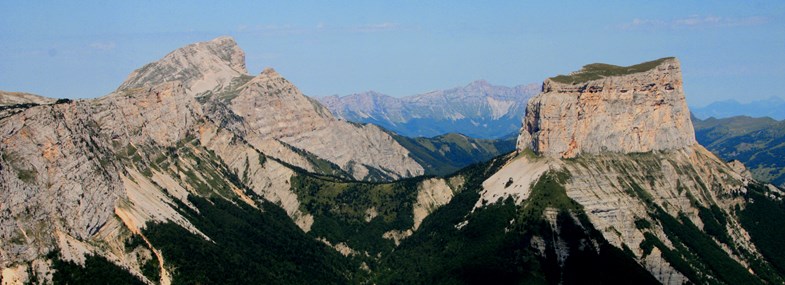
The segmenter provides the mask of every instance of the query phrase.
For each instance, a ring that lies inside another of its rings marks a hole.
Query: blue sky
[[[667,56],[677,56],[682,63],[688,102],[696,107],[720,100],[735,99],[743,102],[785,95],[785,89],[780,88],[785,76],[785,1],[602,1],[598,4],[581,1],[535,3],[528,1],[322,1],[231,2],[199,1],[1,1],[0,6],[0,90],[30,92],[52,97],[87,98],[104,95],[112,91],[135,69],[189,43],[208,40],[221,35],[233,36],[246,53],[249,72],[257,73],[267,66],[273,67],[299,87],[306,95],[321,96],[374,90],[395,96],[401,96],[464,85],[474,80],[485,79],[493,84],[510,86],[527,83],[541,82],[544,78],[577,70],[584,64],[596,62],[627,65]]]

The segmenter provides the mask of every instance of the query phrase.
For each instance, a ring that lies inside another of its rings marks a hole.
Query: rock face
[[[125,82],[121,84],[117,91],[148,86],[153,86],[164,82],[181,81],[189,93],[193,95],[218,88],[228,84],[234,78],[248,73],[245,66],[245,54],[231,37],[220,37],[210,41],[192,44],[169,53],[159,61],[148,64],[130,74]]]
[[[358,179],[383,180],[421,175],[423,170],[391,136],[374,126],[353,124],[336,119],[317,102],[302,95],[296,87],[271,69],[255,77],[247,74],[242,51],[231,38],[223,37],[211,41],[189,45],[133,72],[117,90],[101,98],[58,102],[18,93],[1,93],[3,102],[13,105],[0,118],[0,221],[0,263],[4,281],[15,279],[32,267],[47,274],[46,254],[56,249],[66,259],[84,263],[84,254],[97,254],[126,269],[144,281],[170,284],[170,275],[160,252],[151,245],[139,246],[130,253],[125,243],[134,236],[140,237],[148,222],[172,222],[206,240],[211,240],[182,216],[183,207],[195,209],[188,196],[216,197],[260,207],[262,199],[278,204],[304,232],[310,229],[314,217],[302,210],[298,198],[291,190],[291,177],[297,173],[296,167],[315,172]],[[156,258],[160,268],[160,280],[149,280],[141,274],[142,264]]]
[[[538,86],[533,84],[508,87],[492,85],[482,79],[461,87],[435,91],[423,94],[398,98],[372,91],[340,97],[336,96],[317,98],[338,117],[351,121],[363,123],[374,123],[403,135],[413,137],[423,136],[431,137],[449,133],[459,133],[478,138],[497,138],[518,131],[520,117],[524,114],[526,101],[537,92]]]
[[[311,166],[292,158],[279,143],[283,143],[306,151],[333,163],[357,179],[369,179],[381,174],[381,179],[409,177],[422,174],[425,170],[410,157],[408,151],[399,144],[389,135],[374,125],[357,125],[337,120],[317,102],[303,95],[295,86],[272,69],[269,68],[236,89],[231,97],[223,97],[229,110],[243,120],[242,131],[249,142],[264,152],[273,155],[281,151],[283,160],[307,169]]]
[[[658,60],[628,67],[622,67],[598,64],[589,65],[569,76],[559,76],[548,79],[543,83],[542,92],[529,101],[518,142],[518,150],[530,148],[536,153],[551,157],[572,158],[581,153],[597,154],[605,152],[630,153],[683,148],[696,143],[694,132],[684,95],[679,61],[673,57]]]
[[[708,235],[711,218],[705,213],[711,209],[728,220],[722,226],[729,244],[736,249],[721,244],[718,248],[749,270],[749,256],[738,252],[758,253],[748,234],[734,215],[734,208],[744,207],[745,201],[741,196],[753,181],[743,167],[726,163],[697,143],[684,96],[679,63],[674,57],[657,60],[627,67],[593,64],[571,75],[550,78],[545,81],[541,93],[529,101],[518,142],[519,155],[483,183],[484,190],[474,208],[512,196],[518,204],[529,198],[535,183],[549,171],[563,171],[568,178],[563,183],[566,196],[579,204],[593,225],[609,243],[620,249],[628,248],[636,260],[661,282],[668,284],[683,284],[705,276],[693,276],[665,253],[672,252],[685,245],[678,235],[685,233],[673,230],[673,224],[665,221],[677,216],[682,224],[693,225]],[[661,246],[646,249],[643,245],[654,240],[660,242]],[[703,260],[690,266],[703,266],[713,261]]]
[[[335,165],[331,171],[344,172],[346,176],[361,180],[384,180],[422,175],[425,169],[408,156],[408,151],[375,126],[360,126],[335,119],[326,109],[317,102],[305,96],[290,82],[269,67],[256,77],[247,73],[244,62],[244,53],[230,37],[221,37],[211,41],[193,44],[174,51],[156,62],[148,64],[132,73],[126,81],[119,87],[117,92],[139,88],[145,88],[166,82],[179,81],[187,94],[197,98],[203,103],[205,116],[248,142],[259,151],[293,165],[311,171],[320,172],[325,163]]]
[[[0,91],[0,106],[32,103],[33,104],[46,104],[53,103],[57,100],[37,95],[28,93],[18,92],[14,92]]]

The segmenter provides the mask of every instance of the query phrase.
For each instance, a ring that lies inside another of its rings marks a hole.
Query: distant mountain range
[[[463,87],[435,91],[423,94],[398,98],[371,91],[339,97],[338,95],[316,98],[323,104],[337,117],[350,121],[375,124],[405,136],[414,137],[431,137],[455,132],[478,138],[498,138],[518,132],[528,99],[540,92],[540,84],[531,84],[508,87],[492,85],[483,80],[477,80]]]
[[[715,102],[703,107],[692,107],[690,108],[694,116],[701,119],[706,119],[711,117],[718,118],[725,118],[737,116],[764,117],[770,117],[777,120],[781,120],[785,119],[785,100],[778,97],[772,97],[765,100],[760,100],[747,103],[743,103],[733,100],[728,100]]]
[[[698,142],[722,158],[728,160],[738,160],[745,164],[757,180],[768,181],[781,187],[785,187],[785,143],[785,120],[779,121],[769,118],[753,118],[745,116],[738,116],[729,118],[718,119],[712,118],[702,120],[692,117]]]

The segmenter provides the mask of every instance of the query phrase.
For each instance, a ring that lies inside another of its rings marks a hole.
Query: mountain
[[[375,124],[405,136],[414,137],[431,137],[451,133],[461,133],[471,137],[482,138],[499,138],[516,132],[520,125],[520,118],[524,115],[526,101],[539,90],[539,85],[533,84],[512,87],[494,86],[483,80],[479,80],[462,87],[399,98],[389,96],[372,91],[340,97],[332,96],[316,98],[338,117],[349,121]]]
[[[706,119],[711,117],[718,118],[725,118],[737,116],[764,117],[770,117],[779,120],[785,119],[785,100],[779,97],[772,97],[768,99],[754,101],[747,103],[740,103],[734,100],[730,100],[715,102],[703,107],[695,107],[691,108],[694,115],[701,119]]]
[[[5,106],[23,104],[46,104],[53,103],[57,100],[50,98],[45,97],[38,95],[21,92],[14,92],[0,91],[0,106]]]
[[[719,119],[711,118],[704,120],[693,118],[697,140],[707,148],[725,160],[738,160],[748,167],[753,176],[758,180],[770,182],[781,187],[785,187],[785,163],[782,159],[785,155],[785,121],[777,121],[768,117],[762,118],[754,118],[743,116]]]
[[[2,283],[69,284],[350,284],[604,283],[609,284],[779,284],[785,282],[785,240],[785,191],[750,178],[740,163],[726,163],[696,143],[685,101],[679,62],[671,57],[628,67],[593,64],[574,74],[546,79],[541,93],[529,101],[514,152],[466,167],[444,177],[420,176],[429,157],[464,161],[470,149],[499,150],[497,144],[453,135],[424,140],[398,138],[376,127],[339,121],[270,68],[255,77],[245,74],[239,47],[228,37],[181,48],[135,72],[114,92],[101,98],[17,107],[19,112],[0,119],[0,263]],[[401,144],[413,144],[411,154]]]
[[[20,92],[12,92],[0,91],[0,118],[4,118],[10,116],[30,107],[45,104],[51,104],[57,102],[57,100],[33,94]]]
[[[452,133],[429,138],[422,137],[412,138],[390,133],[396,140],[409,151],[412,158],[425,167],[425,175],[437,175],[442,176],[450,174],[470,165],[488,161],[498,156],[509,153],[515,150],[515,145],[517,136],[509,136],[493,140],[489,139],[480,139],[468,137],[464,135]]]
[[[248,76],[244,63],[244,53],[231,38],[223,37],[209,42],[199,43],[182,48],[167,55],[162,59],[134,71],[116,92],[120,93],[167,82],[180,82],[188,95],[195,97],[204,104],[206,117],[242,137],[252,146],[262,152],[273,155],[285,162],[311,171],[328,166],[352,178],[378,180],[406,177],[422,174],[423,168],[407,156],[407,151],[395,143],[390,143],[391,139],[385,132],[374,126],[359,126],[337,120],[320,105],[304,95],[291,83],[269,67],[257,76]]]
[[[202,247],[203,252],[189,252],[215,258],[226,257],[214,251],[229,250],[215,246],[242,240],[259,249],[232,256],[232,262],[254,268],[256,277],[274,277],[277,283],[302,283],[308,280],[345,280],[341,262],[330,261],[339,255],[305,234],[313,223],[313,216],[302,211],[299,199],[289,186],[294,176],[309,172],[326,174],[347,179],[383,180],[421,175],[424,169],[389,134],[372,125],[361,126],[337,120],[319,104],[302,95],[297,88],[270,68],[256,76],[246,74],[243,52],[231,38],[223,37],[183,47],[133,72],[116,91],[96,99],[12,105],[16,113],[0,119],[0,198],[0,265],[3,269],[2,280],[67,280],[79,277],[77,268],[94,265],[115,272],[127,272],[144,282],[157,281],[166,284],[191,272],[177,262],[177,252],[162,251],[171,239],[162,237],[176,232],[174,239],[184,239]],[[280,250],[294,246],[303,251],[297,253]],[[197,282],[216,283],[219,279],[205,279]],[[302,257],[315,263],[300,265]]]
[[[766,233],[754,222],[764,218],[753,213],[771,212],[776,217],[783,217],[781,190],[758,183],[748,177],[739,164],[726,164],[696,142],[684,95],[679,62],[672,57],[626,67],[600,64],[588,65],[578,72],[554,77],[545,81],[542,93],[530,100],[518,144],[518,156],[507,161],[485,181],[475,208],[498,207],[511,221],[504,231],[525,228],[522,234],[534,252],[538,249],[547,262],[549,255],[560,267],[549,281],[570,283],[618,277],[605,275],[602,264],[611,259],[638,275],[641,267],[659,282],[672,284],[683,283],[780,283],[784,272],[778,253],[784,243],[776,241],[774,233]],[[512,243],[507,241],[509,234],[494,238],[504,240],[489,252],[503,258],[495,263],[504,265],[506,260],[519,268],[532,265],[527,255],[503,254]],[[645,273],[627,281],[615,280],[624,283],[652,282]],[[599,266],[595,272],[585,273],[576,268],[588,264]],[[516,275],[514,268],[506,267],[512,278],[531,278],[524,275]],[[571,279],[570,269],[587,275],[583,278]],[[493,266],[482,265],[483,272],[488,274]]]

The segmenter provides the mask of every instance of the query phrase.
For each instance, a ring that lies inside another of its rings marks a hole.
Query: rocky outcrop
[[[513,197],[519,204],[529,198],[535,182],[549,170],[562,171],[568,177],[563,184],[567,197],[579,204],[593,225],[609,243],[621,249],[629,249],[640,264],[662,283],[681,284],[690,281],[664,253],[684,246],[678,237],[673,237],[673,229],[665,230],[664,216],[676,217],[703,230],[709,209],[728,220],[722,227],[735,250],[721,243],[719,247],[729,256],[744,266],[751,260],[739,251],[759,254],[745,230],[734,216],[734,209],[745,206],[743,195],[752,179],[741,163],[726,163],[697,143],[683,92],[679,62],[674,57],[657,60],[627,67],[598,64],[588,65],[576,73],[549,78],[543,84],[542,93],[530,99],[518,142],[518,155],[483,183],[481,197],[475,207]],[[641,245],[654,240],[661,242],[659,247],[645,249]]]
[[[306,151],[335,164],[357,179],[393,179],[424,174],[424,169],[409,156],[408,151],[395,141],[390,135],[373,125],[356,125],[335,119],[323,106],[303,95],[295,86],[272,69],[268,68],[260,74],[241,85],[234,91],[215,95],[215,100],[225,100],[229,111],[243,121],[238,131],[244,134],[247,141],[265,153],[306,169],[313,169],[296,153],[282,147],[281,142]]]
[[[19,104],[48,104],[53,103],[57,100],[37,95],[28,93],[18,92],[14,92],[0,91],[0,106],[14,105]]]
[[[694,132],[685,100],[679,62],[674,58],[664,58],[659,60],[628,67],[599,64],[588,65],[581,70],[568,76],[559,76],[548,79],[543,83],[542,92],[529,101],[518,142],[518,150],[530,148],[536,153],[551,157],[572,158],[581,153],[597,154],[605,152],[630,153],[683,148],[696,143]]]
[[[125,81],[119,86],[118,91],[136,88],[154,86],[166,82],[181,81],[188,93],[193,95],[218,88],[228,84],[234,78],[248,73],[245,66],[245,54],[231,37],[220,37],[209,41],[192,44],[174,51],[168,54],[160,60],[146,65],[132,72]]]

